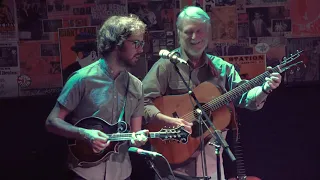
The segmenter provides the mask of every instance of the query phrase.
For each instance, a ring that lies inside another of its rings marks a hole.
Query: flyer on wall
[[[17,43],[8,43],[6,44],[0,44],[0,98],[15,97],[19,96],[18,95],[18,87],[17,80],[19,73],[20,70],[19,65],[18,47]]]

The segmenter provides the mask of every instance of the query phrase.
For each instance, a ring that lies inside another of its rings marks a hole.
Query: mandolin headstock
[[[181,143],[185,143],[184,144],[188,142],[188,136],[191,134],[188,131],[187,132],[183,126],[178,126],[180,127],[172,128],[162,128],[158,133],[160,134],[158,138],[162,139],[163,141],[170,140],[174,140]]]

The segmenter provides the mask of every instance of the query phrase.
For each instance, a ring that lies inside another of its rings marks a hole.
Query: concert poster
[[[94,26],[101,26],[106,19],[113,15],[125,15],[128,13],[127,10],[127,4],[126,0],[98,0],[96,4],[95,5],[91,7],[91,25]]]
[[[236,70],[239,74],[241,78],[250,80],[251,79],[265,72],[266,70],[266,55],[264,54],[255,54],[251,55],[247,55],[229,56],[222,56],[221,58],[230,63],[233,64]]]
[[[291,54],[295,54],[297,50],[302,50],[304,51],[300,56],[298,59],[299,61],[303,61],[305,65],[305,67],[301,66],[298,66],[298,69],[291,69],[291,72],[290,70],[285,73],[285,83],[288,85],[292,85],[310,83],[319,83],[319,77],[320,45],[320,37],[308,37],[304,38],[288,38],[287,41],[286,53],[288,57]]]
[[[62,78],[64,84],[66,81],[73,72],[94,62],[98,59],[97,47],[96,40],[97,31],[96,26],[85,26],[87,27],[82,27],[60,28],[58,31],[59,42],[60,52],[60,57],[62,73]]]
[[[204,0],[203,5],[203,10],[205,10],[208,14],[212,12],[215,7],[215,0]]]
[[[150,69],[155,62],[160,58],[159,55],[160,50],[165,49],[169,50],[170,51],[174,50],[176,47],[175,39],[175,35],[174,31],[150,31],[149,33],[148,31],[148,36],[146,40],[146,45],[144,49],[145,54],[146,52],[146,56],[148,63],[148,69]]]
[[[237,30],[238,43],[245,44],[250,44],[249,33],[249,23],[238,23],[238,32]]]
[[[47,13],[49,18],[60,17],[66,17],[72,15],[90,15],[91,10],[91,6],[93,6],[95,2],[95,0],[65,0],[61,1],[53,0],[47,0]]]
[[[20,69],[19,66],[18,51],[18,47],[17,43],[8,43],[6,44],[0,44],[0,98],[17,97],[18,95],[18,89],[17,78],[19,74]]]
[[[90,24],[90,18],[87,16],[67,16],[62,18],[63,22],[62,28],[63,26],[63,28],[72,27],[76,27],[89,26]]]
[[[281,63],[283,58],[286,56],[286,49],[285,45],[278,46],[274,47],[270,47],[268,44],[264,43],[258,43],[253,49],[253,53],[256,54],[266,54],[266,65],[269,66],[274,67]]]
[[[237,17],[236,7],[234,6],[228,6],[224,7],[217,7],[213,9],[212,13],[210,13],[211,17],[211,21],[212,27],[211,29],[212,33],[212,40],[216,43],[235,43],[238,41],[237,36],[237,24],[235,20]]]
[[[144,1],[138,0],[128,0],[128,13],[137,15],[147,26],[148,31],[157,31],[167,29],[171,30],[174,26],[170,24],[173,23],[176,18],[174,15],[174,8],[176,7],[175,2],[174,0],[163,0],[165,1],[159,0],[150,1],[142,0]]]
[[[45,19],[47,20],[42,20],[43,25],[43,29],[44,33],[52,33],[56,32],[57,33],[59,28],[62,28],[63,24],[63,23],[62,19]]]
[[[286,19],[290,19],[290,10],[285,6],[272,6],[270,7],[254,7],[246,8],[246,11],[248,15],[249,21],[249,36],[252,37],[270,37],[277,36],[275,37],[284,36],[288,34],[287,32],[291,31],[291,27],[289,27],[289,25]],[[276,20],[274,26],[272,26],[272,21],[273,21]],[[276,31],[273,30],[276,29]],[[284,21],[279,21],[282,20]]]
[[[309,37],[319,36],[320,32],[320,17],[319,4],[319,0],[292,0],[288,3],[290,4],[289,6],[291,11],[290,13],[292,21],[292,37],[304,37],[308,36]]]
[[[236,0],[236,9],[238,13],[245,13],[246,11],[246,1],[248,0]]]
[[[19,92],[19,96],[27,96],[46,95],[50,95],[58,93],[61,89],[62,85],[61,80],[61,76],[59,52],[58,44],[47,41],[48,42],[40,41],[36,41],[32,42],[26,42],[20,43],[19,50],[20,70],[20,74],[18,78]]]
[[[28,1],[22,0],[16,0],[17,12],[18,25],[19,39],[25,41],[45,40],[49,40],[50,38],[49,33],[45,33],[43,30],[43,25],[42,20],[47,19],[48,19],[47,13],[46,0],[32,0]]]
[[[238,43],[245,44],[249,44],[249,23],[248,14],[246,13],[238,13],[237,33]]]
[[[236,5],[236,0],[217,0],[219,1],[215,1],[215,5],[216,7],[223,6],[232,6]]]
[[[15,41],[18,39],[17,32],[17,25],[16,14],[15,1],[13,0],[2,0],[0,3],[0,39],[7,42],[8,41]]]
[[[215,44],[209,52],[208,51],[206,52],[211,53],[217,56],[226,56],[243,55],[249,55],[253,54],[253,48],[249,46],[242,44],[234,43],[236,44]]]
[[[193,5],[193,1],[195,0],[181,0],[179,1],[180,5],[180,6],[181,11],[184,7]]]
[[[251,46],[255,46],[260,43],[265,43],[269,45],[271,47],[275,47],[285,45],[286,41],[286,38],[283,36],[279,36],[281,37],[251,37],[250,40],[250,44]]]
[[[246,5],[249,6],[268,6],[285,5],[287,4],[289,0],[246,0]]]

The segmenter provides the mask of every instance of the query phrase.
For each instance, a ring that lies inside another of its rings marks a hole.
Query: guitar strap
[[[128,78],[127,82],[126,91],[125,93],[123,106],[118,120],[118,132],[121,131],[122,127],[121,128],[121,123],[119,122],[124,121],[125,121],[123,118],[125,114],[125,109],[126,105],[127,97],[129,86],[130,76],[128,72]]]

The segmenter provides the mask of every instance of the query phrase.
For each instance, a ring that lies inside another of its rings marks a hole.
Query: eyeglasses
[[[136,40],[126,40],[135,44],[135,48],[137,49],[141,47],[144,47],[145,42],[144,41]]]

